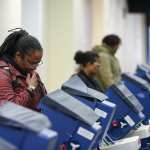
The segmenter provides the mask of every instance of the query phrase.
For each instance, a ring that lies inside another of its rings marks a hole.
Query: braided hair
[[[37,50],[41,51],[43,50],[38,40],[34,37],[28,34],[25,30],[21,29],[17,31],[15,31],[7,36],[6,38],[0,47],[0,57],[4,56],[5,55],[12,57],[14,57],[17,51],[18,51],[22,54],[27,54],[28,52]]]

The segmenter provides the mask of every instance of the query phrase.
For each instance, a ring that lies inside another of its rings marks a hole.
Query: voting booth
[[[44,114],[51,120],[52,124],[52,129],[58,132],[58,137],[56,149],[59,150],[65,149],[66,150],[78,149],[83,150],[90,150],[96,148],[97,146],[98,141],[100,141],[101,135],[103,129],[99,121],[100,117],[89,107],[83,103],[82,103],[76,99],[65,92],[59,89],[55,91],[50,93],[42,99],[39,105],[39,107]]]
[[[129,132],[137,127],[145,118],[145,117],[142,111],[144,110],[143,106],[141,104],[135,96],[130,91],[125,85],[122,81],[119,82],[113,85],[106,91],[106,95],[111,99],[109,100],[117,105],[117,109],[115,114],[113,118],[112,124],[108,132],[109,136],[114,140],[117,140],[122,138],[126,136]]]
[[[67,81],[62,85],[62,90],[63,90],[81,102],[82,102],[94,110],[97,115],[101,117],[100,118],[101,125],[103,129],[102,133],[103,139],[105,138],[110,125],[114,114],[115,114],[116,109],[116,105],[115,104],[108,101],[108,97],[106,96],[102,93],[93,89],[87,87],[83,81],[76,75],[74,76],[73,76]],[[98,144],[100,145],[101,142],[99,140]]]
[[[22,150],[30,150],[34,149],[39,150],[45,150],[49,149],[53,150],[55,149],[55,145],[57,138],[57,134],[56,132],[49,129],[51,124],[47,117],[42,114],[23,107],[14,103],[10,102],[2,102],[0,106],[0,137],[16,147],[17,149]]]

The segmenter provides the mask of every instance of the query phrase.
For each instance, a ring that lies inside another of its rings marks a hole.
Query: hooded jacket
[[[108,88],[113,84],[117,82],[121,79],[121,71],[119,63],[117,58],[115,57],[116,49],[113,49],[109,46],[105,44],[100,45],[102,46],[96,46],[92,49],[95,51],[99,54],[100,58],[100,65],[99,70],[97,74],[97,78],[100,83],[101,87],[104,91]]]

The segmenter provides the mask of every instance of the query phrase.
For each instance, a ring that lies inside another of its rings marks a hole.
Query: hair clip
[[[19,31],[20,30],[24,30],[21,28],[14,28],[9,30],[8,31],[8,32]]]

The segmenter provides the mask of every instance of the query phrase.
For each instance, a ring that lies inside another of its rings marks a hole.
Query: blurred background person
[[[92,51],[84,51],[86,52],[81,51],[77,51],[74,56],[74,59],[77,65],[79,65],[79,67],[77,73],[77,74],[84,83],[90,88],[94,89],[98,91],[101,91],[100,85],[99,84],[95,77],[100,66],[100,63],[99,56],[96,52]]]
[[[102,40],[102,44],[100,45],[95,46],[92,50],[98,53],[101,62],[101,66],[97,74],[97,78],[100,83],[102,90],[104,91],[108,88],[113,84],[117,82],[121,79],[121,70],[119,62],[115,55],[121,43],[121,40],[117,35],[113,34],[108,34],[110,35],[106,35]]]

